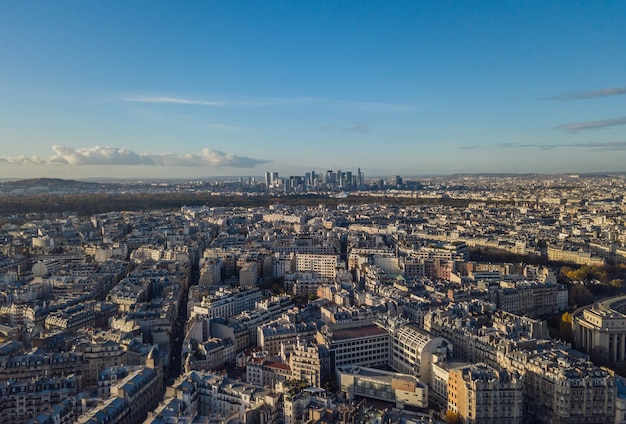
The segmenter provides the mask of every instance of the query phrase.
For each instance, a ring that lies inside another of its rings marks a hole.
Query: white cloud
[[[52,148],[55,154],[47,159],[47,162],[51,164],[84,165],[153,165],[156,163],[147,155],[138,154],[130,150],[122,148],[97,146],[91,148],[77,149],[67,146],[54,145]]]
[[[189,105],[217,107],[273,107],[286,106],[290,107],[299,106],[304,106],[320,108],[344,109],[362,111],[391,112],[398,112],[414,110],[416,108],[411,105],[374,102],[367,102],[348,100],[341,100],[325,98],[304,97],[284,98],[256,98],[241,100],[209,100],[189,99],[180,97],[148,96],[129,96],[121,99],[126,102],[145,103]]]
[[[53,145],[52,149],[54,154],[46,158],[21,156],[15,157],[0,156],[0,163],[39,165],[62,165],[79,166],[83,165],[132,166],[140,165],[155,166],[165,166],[198,167],[203,166],[249,168],[269,161],[240,156],[206,148],[198,153],[185,154],[167,153],[148,154],[138,153],[128,149],[115,147],[101,146],[79,149],[67,146]]]
[[[127,97],[122,100],[129,102],[150,103],[158,103],[173,104],[190,105],[213,106],[224,106],[226,103],[219,101],[209,101],[186,99],[182,98],[168,97],[147,97],[140,96],[136,97]]]

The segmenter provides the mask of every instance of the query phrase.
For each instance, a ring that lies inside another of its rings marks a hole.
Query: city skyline
[[[310,169],[365,169],[368,175],[441,175],[459,173],[555,173],[624,172],[626,86],[622,22],[626,14],[624,2],[500,2],[496,4],[449,2],[364,4],[211,2],[174,7],[167,3],[83,3],[70,1],[63,3],[5,3],[0,14],[1,57],[0,100],[0,178],[60,177],[179,178],[249,175],[262,175],[266,169],[293,176]]]

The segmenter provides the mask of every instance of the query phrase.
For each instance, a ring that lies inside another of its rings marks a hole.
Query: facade
[[[263,423],[278,422],[279,397],[266,388],[229,379],[220,374],[212,374],[193,371],[180,376],[173,385],[168,388],[161,406],[149,414],[148,418],[145,423],[161,424],[165,422],[180,422],[184,423],[199,422],[232,422]]]
[[[190,345],[191,349],[183,359],[185,373],[193,370],[206,372],[223,369],[225,362],[225,355],[226,345],[222,339],[215,338],[211,338],[199,344],[196,340],[190,340]]]
[[[516,314],[527,314],[536,316],[543,315],[565,310],[568,307],[567,298],[568,300],[566,287],[560,284],[544,282],[544,283],[533,281],[521,281],[509,282],[501,281],[499,290],[497,288],[497,305],[499,309]]]
[[[0,358],[0,379],[4,381],[9,379],[22,380],[26,380],[43,376],[52,377],[61,377],[65,375],[76,374],[82,374],[85,366],[83,355],[71,352],[63,353],[42,353],[38,350],[34,350],[24,355],[14,355],[7,357]]]
[[[297,324],[282,320],[276,320],[257,327],[257,344],[270,355],[279,355],[282,349],[281,345],[290,345],[295,344],[298,338],[305,340],[314,340],[317,331],[315,325],[306,322]]]
[[[300,273],[289,273],[285,275],[285,282],[286,290],[296,295],[316,295],[319,287],[325,284],[329,284],[333,282],[332,278],[324,277],[314,272],[304,272]]]
[[[289,364],[282,362],[269,360],[265,359],[265,356],[258,356],[254,357],[251,357],[246,366],[246,381],[251,384],[270,388],[273,390],[278,382],[283,382],[292,378],[292,373]]]
[[[448,385],[448,409],[458,414],[464,423],[471,424],[497,424],[502,423],[521,424],[523,416],[523,384],[521,376],[516,372],[501,371],[480,363],[456,369],[450,370]]]
[[[415,376],[421,380],[430,384],[431,376],[432,364],[440,359],[445,360],[451,353],[452,345],[444,338],[435,336],[412,323],[400,323],[392,329],[391,359],[390,366],[399,372]]]
[[[78,420],[78,424],[122,424],[143,422],[147,416],[158,404],[163,392],[163,378],[162,363],[158,352],[153,347],[145,361],[145,366],[131,372],[116,384],[112,384],[109,389],[111,395],[105,402],[100,404],[95,408],[80,416]]]
[[[574,347],[589,354],[593,357],[605,358],[612,362],[626,362],[626,295],[605,300],[576,310],[572,315],[572,331],[574,339]]]
[[[251,288],[256,286],[258,282],[259,278],[258,266],[256,262],[245,262],[241,267],[239,272],[240,286],[242,287]]]
[[[314,343],[298,340],[294,345],[289,360],[289,365],[291,369],[293,379],[307,381],[312,387],[321,387],[323,375],[329,371],[328,366],[328,362],[327,351],[324,345],[318,345]]]
[[[391,338],[385,329],[375,324],[371,324],[360,327],[348,328],[333,330],[323,333],[318,331],[317,336],[318,344],[327,344],[330,357],[330,370],[334,371],[337,367],[353,365],[360,365],[368,367],[383,367],[388,365],[390,357]]]
[[[574,353],[556,350],[551,350],[545,352],[520,354],[517,360],[517,366],[525,367],[524,380],[524,394],[528,413],[541,423],[563,424],[568,423],[605,423],[614,422],[616,397],[615,378],[609,370],[594,365]]]
[[[357,366],[337,367],[337,377],[339,385],[347,400],[352,400],[358,396],[396,403],[396,407],[401,408],[408,406],[423,408],[428,408],[428,388],[426,384],[422,383],[416,378],[410,375]]]
[[[298,253],[296,256],[296,271],[299,272],[313,271],[325,277],[334,278],[336,275],[337,268],[339,261],[339,256],[331,254],[326,255],[324,254],[314,254]]]
[[[354,409],[345,405],[337,405],[333,403],[324,390],[310,387],[303,390],[297,393],[293,393],[292,389],[288,389],[284,397],[283,412],[283,420],[284,424],[291,424],[323,422],[330,422],[340,424],[346,424],[354,422]]]
[[[41,413],[47,411],[64,400],[76,396],[79,392],[81,376],[70,375],[64,377],[48,378],[42,377],[26,381],[18,381],[10,380],[6,382],[0,383],[0,421],[4,424],[24,424],[34,419]]]
[[[82,328],[94,328],[96,317],[92,303],[86,305],[80,304],[73,307],[54,313],[49,314],[45,319],[45,328],[48,330],[59,330],[63,331],[74,332]]]
[[[222,317],[226,319],[248,310],[253,310],[256,302],[261,301],[262,294],[259,288],[254,288],[235,292],[228,292],[223,290],[211,296],[205,297],[199,305],[194,305],[191,316],[204,316],[210,318]]]
[[[83,374],[84,383],[86,387],[95,387],[98,383],[98,374],[106,368],[121,365],[126,363],[126,352],[119,343],[109,340],[95,340],[84,346],[83,351],[83,356],[85,363]]]
[[[223,264],[221,258],[201,258],[200,275],[198,283],[199,286],[208,286],[217,285],[221,283],[222,277],[222,270]]]

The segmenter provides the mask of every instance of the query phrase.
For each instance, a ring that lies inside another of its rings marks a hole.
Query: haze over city
[[[20,2],[0,4],[0,140],[0,178],[60,177],[65,178],[108,177],[192,177],[260,175],[267,170],[301,174],[308,169],[364,169],[370,175],[412,175],[493,172],[541,173],[626,171],[626,70],[624,34],[626,2],[529,1],[473,2],[200,2],[181,4],[162,2]]]

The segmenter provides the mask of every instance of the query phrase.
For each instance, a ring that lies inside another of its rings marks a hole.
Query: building
[[[49,410],[66,399],[74,397],[79,393],[81,376],[69,375],[64,377],[47,378],[43,376],[25,381],[8,380],[0,383],[0,421],[4,424],[24,424],[32,420],[40,414]]]
[[[121,365],[126,363],[126,352],[120,344],[111,340],[94,340],[83,347],[83,357],[85,364],[83,375],[84,383],[86,387],[95,387],[98,383],[98,376],[100,372],[106,368]]]
[[[522,377],[516,372],[501,371],[484,364],[479,363],[451,370],[450,369],[448,385],[448,409],[459,415],[464,424],[498,424],[502,423],[521,424],[523,416],[523,388]]]
[[[283,382],[292,378],[292,373],[289,364],[278,360],[269,359],[266,352],[254,352],[250,357],[246,365],[246,379],[247,383],[259,386],[267,387],[273,390],[278,382]]]
[[[306,342],[299,339],[293,346],[293,349],[289,358],[289,364],[292,374],[292,378],[296,380],[306,381],[313,387],[322,387],[323,376],[330,371],[329,364],[328,351],[324,345],[318,345],[312,342]]]
[[[330,278],[322,276],[314,272],[304,272],[300,273],[285,273],[285,284],[286,290],[298,296],[302,295],[306,296],[311,295],[316,295],[319,287],[326,284],[330,284],[334,282],[334,280]]]
[[[390,366],[399,372],[415,376],[429,385],[431,381],[431,372],[433,362],[443,361],[451,355],[452,345],[445,339],[434,335],[420,328],[413,323],[405,323],[399,322],[390,330],[392,335],[391,348],[391,359]]]
[[[231,291],[221,286],[220,289],[212,295],[205,296],[200,304],[194,306],[191,312],[191,316],[202,316],[210,318],[214,318],[221,317],[227,319],[244,311],[253,310],[256,302],[261,301],[262,297],[261,289],[255,287],[249,290]]]
[[[252,288],[256,286],[259,280],[258,264],[255,262],[245,262],[241,267],[239,272],[240,284],[241,287]]]
[[[339,256],[331,254],[326,255],[322,254],[314,254],[298,253],[296,256],[296,272],[304,272],[311,271],[316,272],[324,277],[335,278],[339,261]]]
[[[626,296],[620,296],[601,301],[578,309],[572,313],[572,330],[574,341],[574,347],[596,358],[607,359],[612,362],[626,362]]]
[[[390,358],[391,338],[388,332],[383,328],[375,324],[371,324],[358,327],[350,327],[335,329],[326,328],[318,332],[316,337],[319,344],[327,344],[330,356],[330,370],[333,371],[338,367],[353,365],[359,365],[369,367],[383,367],[389,365]]]
[[[81,415],[78,420],[78,424],[94,424],[98,423],[107,424],[134,423],[143,422],[147,416],[148,412],[154,410],[160,401],[163,391],[163,375],[162,364],[159,352],[152,348],[146,360],[145,366],[135,371],[131,372],[119,382],[110,386],[110,398],[85,414]]]
[[[232,380],[220,374],[212,374],[193,371],[180,376],[173,385],[167,388],[165,398],[159,407],[155,411],[150,413],[145,423],[161,424],[165,422],[180,422],[184,423],[199,422],[231,422],[264,423],[277,422],[280,396],[273,393],[269,389],[255,385]]]
[[[225,352],[227,343],[218,338],[210,338],[200,343],[193,339],[189,339],[189,351],[183,353],[184,369],[186,373],[193,370],[208,372],[223,369],[225,362]]]
[[[314,323],[306,322],[296,324],[282,319],[280,319],[261,325],[256,328],[257,334],[257,344],[270,355],[278,355],[281,353],[282,345],[290,346],[296,343],[297,339],[301,339],[305,341],[314,340],[317,329]]]
[[[313,423],[328,423],[347,424],[355,422],[355,407],[351,405],[333,403],[332,398],[323,389],[311,387],[298,391],[290,387],[285,390],[283,413],[284,424]]]
[[[395,403],[397,408],[408,406],[423,408],[428,408],[428,388],[426,384],[422,383],[414,376],[358,366],[337,367],[337,377],[339,385],[347,400],[352,400],[357,396]]]
[[[613,373],[605,368],[601,368],[588,361],[579,353],[560,350],[554,348],[541,352],[516,351],[510,354],[512,368],[524,370],[524,394],[527,413],[538,422],[546,424],[585,423],[611,423],[615,421],[616,387]]]
[[[82,374],[86,364],[84,360],[83,355],[72,352],[50,353],[43,353],[40,349],[35,349],[23,355],[12,355],[4,357],[0,357],[0,380],[5,381],[9,379],[22,380],[26,380],[43,376],[52,377],[60,377],[72,374]],[[80,383],[82,386],[82,379]]]

